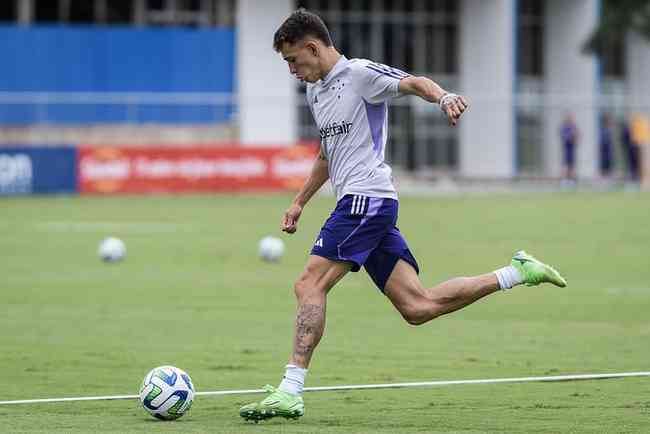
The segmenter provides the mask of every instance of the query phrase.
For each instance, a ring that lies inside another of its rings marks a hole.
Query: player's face
[[[284,43],[280,50],[283,58],[288,64],[290,73],[300,80],[313,83],[319,80],[321,76],[317,53],[317,48],[313,43],[307,42],[299,42],[295,44]]]

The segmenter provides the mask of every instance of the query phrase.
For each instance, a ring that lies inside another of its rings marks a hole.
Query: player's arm
[[[290,206],[285,212],[282,221],[281,230],[291,234],[295,232],[297,228],[297,223],[300,217],[303,208],[311,198],[329,178],[328,163],[321,147],[318,157],[314,163],[310,174]]]
[[[447,116],[451,125],[455,125],[462,114],[468,107],[468,103],[463,96],[457,95],[446,91],[436,83],[427,77],[417,76],[408,76],[400,80],[399,85],[399,91],[404,94],[415,95],[431,103],[438,103]]]

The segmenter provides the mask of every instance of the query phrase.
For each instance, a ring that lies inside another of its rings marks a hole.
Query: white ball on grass
[[[188,374],[183,370],[173,366],[160,366],[150,371],[144,378],[139,394],[141,402],[146,411],[157,419],[166,420],[172,420],[177,419],[184,415],[191,408],[194,398],[194,386]]]
[[[258,253],[260,258],[265,261],[272,262],[276,262],[280,260],[284,253],[285,249],[284,244],[282,240],[278,238],[270,236],[266,236],[260,240],[258,248]]]
[[[106,262],[116,262],[124,259],[126,252],[126,247],[124,243],[121,239],[113,237],[107,237],[101,241],[98,250],[98,254],[101,259]]]

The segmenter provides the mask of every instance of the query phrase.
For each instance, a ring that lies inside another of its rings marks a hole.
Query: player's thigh
[[[418,308],[425,299],[424,290],[414,266],[403,259],[399,259],[396,264],[387,281],[383,292],[400,313],[407,314]]]
[[[369,256],[364,266],[367,272],[379,290],[385,292],[386,285],[393,272],[396,267],[397,263],[401,260],[411,266],[416,275],[419,273],[419,267],[415,258],[409,248],[408,244],[397,227],[393,227],[385,235],[377,247],[372,252]],[[394,280],[399,276],[400,281],[404,272],[398,270]]]
[[[294,287],[297,295],[300,296],[313,292],[322,293],[326,293],[351,270],[352,263],[345,261],[337,261],[316,255],[310,255],[304,269],[296,281]]]

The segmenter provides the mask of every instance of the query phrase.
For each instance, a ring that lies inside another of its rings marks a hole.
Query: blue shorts
[[[378,288],[383,292],[386,283],[398,260],[402,259],[412,265],[418,274],[419,267],[406,242],[396,226],[398,214],[398,201],[387,198],[378,198],[356,195],[346,195],[338,201],[337,206],[323,226],[310,253],[336,261],[345,261],[353,263],[351,271],[358,272],[363,265]]]

